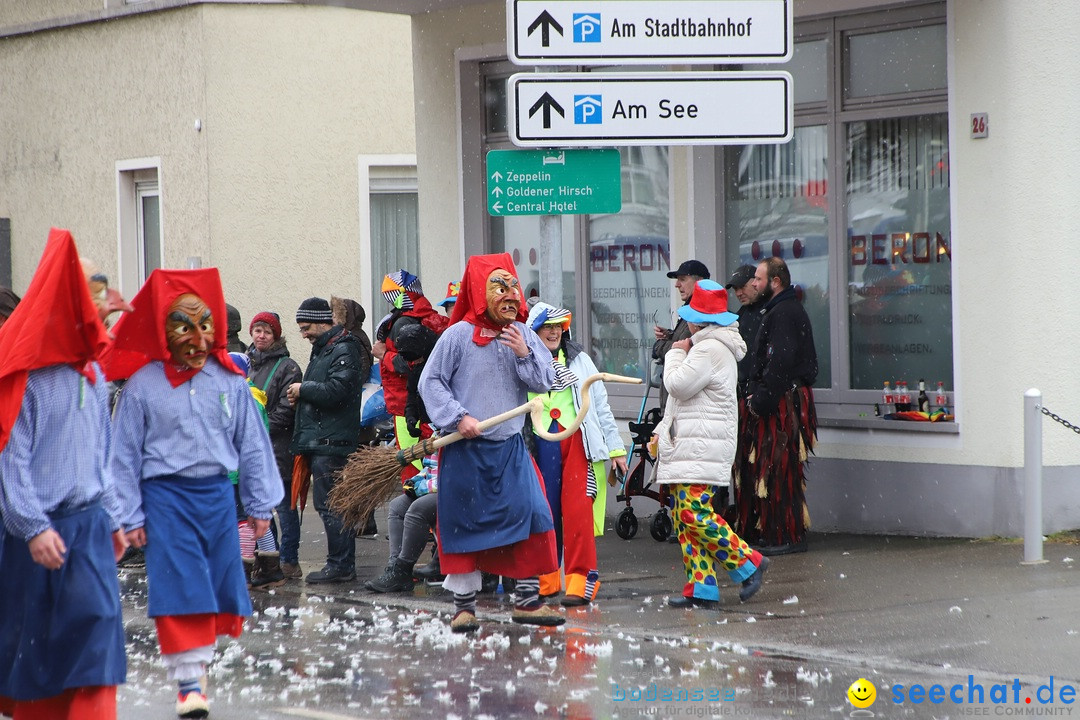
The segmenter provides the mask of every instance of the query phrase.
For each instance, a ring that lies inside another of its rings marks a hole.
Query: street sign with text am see
[[[792,79],[788,72],[762,72],[606,73],[519,73],[508,78],[508,131],[513,144],[523,147],[730,144],[776,144],[788,142],[794,133]]]

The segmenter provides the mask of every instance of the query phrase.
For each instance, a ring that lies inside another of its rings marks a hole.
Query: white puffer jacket
[[[737,363],[747,352],[736,322],[730,326],[707,324],[692,336],[693,345],[688,353],[678,349],[669,350],[665,357],[663,379],[668,395],[663,419],[656,429],[658,440],[657,482],[663,484],[689,483],[729,486],[737,442],[738,408],[736,393],[737,379]]]

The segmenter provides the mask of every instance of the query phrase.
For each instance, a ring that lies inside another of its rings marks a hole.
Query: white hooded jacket
[[[663,379],[668,395],[663,419],[656,429],[658,440],[657,482],[661,484],[690,483],[729,487],[736,451],[738,420],[738,405],[736,393],[738,375],[737,362],[746,354],[746,345],[739,332],[737,322],[729,326],[707,324],[693,334],[691,350],[670,349],[665,357]]]

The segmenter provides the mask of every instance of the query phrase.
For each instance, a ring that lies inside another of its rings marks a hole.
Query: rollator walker
[[[662,408],[656,407],[646,410],[651,390],[658,386],[652,381],[657,367],[655,361],[650,364],[644,395],[636,423],[632,420],[628,425],[632,440],[630,455],[631,464],[623,482],[622,492],[616,496],[617,502],[625,502],[626,507],[617,516],[615,527],[616,534],[627,541],[636,535],[639,522],[631,503],[633,497],[646,497],[660,503],[650,522],[650,535],[659,542],[665,542],[673,532],[673,521],[672,516],[673,500],[666,485],[655,485],[656,461],[648,455],[648,443],[662,416]]]

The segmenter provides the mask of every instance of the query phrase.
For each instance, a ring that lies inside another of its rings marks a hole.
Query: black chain
[[[1076,426],[1052,412],[1043,406],[1039,406],[1041,413],[1047,416],[1075,433],[1080,434],[1080,427]]]

